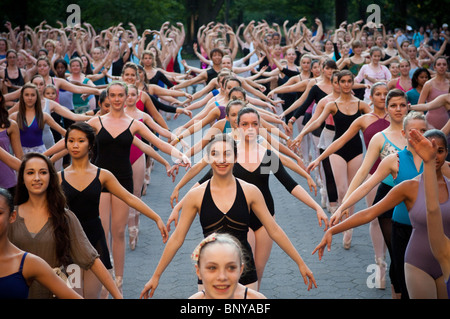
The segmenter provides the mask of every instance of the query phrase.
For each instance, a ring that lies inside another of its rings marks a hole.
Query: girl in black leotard
[[[309,290],[315,283],[315,279],[286,235],[271,216],[264,201],[262,194],[257,187],[238,179],[233,176],[233,169],[237,151],[234,140],[227,135],[218,134],[207,147],[207,159],[211,166],[213,173],[211,180],[191,190],[187,193],[178,225],[167,243],[162,256],[152,277],[145,286],[141,294],[141,298],[152,297],[155,289],[158,285],[159,279],[182,244],[197,214],[199,213],[204,234],[223,231],[227,232],[239,225],[239,230],[232,230],[239,235],[241,243],[248,247],[245,234],[248,230],[249,213],[251,209],[261,221],[270,235],[285,252],[296,262]],[[204,204],[214,209],[214,215],[210,215],[208,210],[203,209]],[[242,198],[244,206],[238,201],[238,197]],[[256,281],[249,286],[256,287]],[[209,188],[209,196],[206,189]]]
[[[327,103],[321,115],[310,125],[300,133],[296,139],[299,144],[303,136],[319,127],[328,117],[331,113],[333,116],[336,130],[335,139],[339,138],[348,128],[352,124],[353,120],[363,113],[369,113],[372,111],[369,105],[353,96],[352,93],[352,88],[354,81],[354,75],[348,70],[339,71],[338,78],[341,94],[339,98],[333,102]],[[351,141],[346,144],[351,147],[346,147],[346,151],[341,151],[330,156],[330,160],[338,192],[338,202],[341,203],[351,181],[362,163],[363,158],[362,149],[362,141],[359,135],[356,135]],[[351,241],[351,231],[344,233],[344,247],[349,250]]]
[[[181,161],[186,165],[190,166],[190,161],[186,156],[169,144],[156,137],[143,122],[137,121],[125,114],[124,107],[128,91],[126,84],[119,82],[112,82],[107,89],[107,95],[111,104],[109,113],[100,117],[95,117],[87,122],[96,130],[98,143],[96,165],[107,169],[116,176],[123,187],[132,193],[133,189],[132,170],[130,160],[130,148],[133,143],[151,157],[155,154],[153,148],[139,141],[134,135],[138,134],[167,154]],[[100,214],[105,232],[108,239],[110,227],[112,236],[112,249],[116,277],[119,287],[122,281],[125,253],[125,230],[128,219],[129,206],[125,202],[103,191],[100,201]],[[46,155],[50,155],[64,147],[63,143],[58,142]]]
[[[111,172],[105,169],[102,169],[92,164],[89,159],[90,154],[94,147],[94,143],[96,136],[93,128],[89,124],[81,122],[73,124],[69,127],[65,141],[66,147],[72,159],[72,164],[60,173],[61,185],[66,196],[69,207],[75,214],[78,218],[87,236],[91,243],[100,255],[101,259],[107,268],[111,269],[110,257],[105,234],[100,218],[99,206],[102,188],[107,188],[109,192],[121,200],[127,205],[141,212],[148,217],[154,220],[161,233],[164,242],[168,236],[166,227],[159,216],[150,208],[128,190],[122,186],[120,180],[117,180]],[[101,285],[97,280],[93,280],[92,275],[88,272],[84,272],[84,296],[87,298],[98,298],[101,290]]]
[[[321,226],[322,220],[327,226],[327,218],[322,209],[296,181],[292,179],[285,169],[278,155],[273,151],[265,148],[262,144],[258,142],[259,127],[260,123],[258,113],[253,108],[245,107],[239,111],[237,121],[240,132],[241,140],[238,144],[238,152],[237,161],[234,167],[233,172],[234,176],[258,187],[264,197],[265,202],[272,217],[275,213],[275,206],[269,186],[269,177],[272,172],[277,178],[290,193],[316,211]],[[265,266],[269,258],[273,242],[265,228],[255,214],[251,210],[250,215],[249,225],[252,231],[249,234],[249,240],[254,251],[255,261],[258,277],[258,284],[260,285]],[[184,184],[186,179],[191,178],[200,167],[206,166],[206,162],[202,161],[192,172],[188,172],[179,183]],[[204,177],[198,182],[201,184],[208,180],[211,176],[211,172]]]

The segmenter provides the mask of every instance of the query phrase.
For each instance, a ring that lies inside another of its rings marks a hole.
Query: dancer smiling
[[[253,185],[240,180],[233,176],[233,167],[237,157],[237,149],[234,140],[227,135],[216,135],[207,148],[207,158],[213,171],[213,176],[211,180],[188,192],[178,225],[167,244],[152,277],[145,286],[141,293],[141,298],[152,297],[158,285],[160,278],[182,244],[197,214],[199,214],[203,232],[205,237],[217,231],[233,234],[238,239],[245,249],[246,254],[252,256],[251,248],[247,240],[247,236],[250,220],[250,210],[252,210],[266,228],[268,233],[298,266],[305,283],[309,289],[316,285],[314,277],[284,232],[270,215],[261,192]],[[257,283],[256,269],[250,264],[249,268],[240,282],[256,289]],[[216,199],[220,197],[220,202]]]

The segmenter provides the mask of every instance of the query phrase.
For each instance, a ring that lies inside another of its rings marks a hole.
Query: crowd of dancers
[[[36,28],[5,25],[8,31],[0,41],[0,298],[122,298],[126,246],[134,250],[138,241],[142,214],[154,221],[161,234],[164,251],[150,280],[144,285],[140,298],[153,297],[161,276],[181,246],[197,214],[205,237],[192,254],[198,277],[198,292],[190,298],[266,298],[259,290],[274,241],[296,263],[308,291],[317,287],[314,275],[274,217],[276,198],[268,186],[271,174],[298,200],[291,203],[293,209],[304,204],[316,213],[319,225],[327,231],[314,251],[322,260],[326,246],[330,250],[333,235],[343,232],[343,249],[351,249],[352,228],[369,223],[375,261],[377,289],[385,289],[388,275],[393,299],[447,299],[450,292],[450,174],[448,144],[450,137],[450,74],[448,65],[450,50],[448,26],[388,30],[382,25],[343,22],[338,28],[327,32],[318,18],[309,29],[304,17],[290,27],[255,20],[234,30],[226,24],[213,22],[199,28],[194,51],[200,63],[192,66],[182,59],[185,33],[183,24],[164,23],[159,30],[146,30],[140,35],[133,24],[113,26],[99,33],[88,23],[71,27],[52,27],[44,21]],[[173,183],[181,166],[187,171],[175,185],[169,200],[173,212],[166,222],[140,198],[146,194],[153,165],[164,165],[169,179],[151,183]],[[74,270],[79,269],[81,286],[72,289],[66,284]],[[183,126],[170,129],[171,116],[184,117]],[[197,181],[182,199],[178,192],[193,178]],[[364,197],[368,208],[355,213],[355,204]],[[305,179],[309,189],[300,186],[293,174]],[[205,176],[196,177],[206,166],[210,169]]]

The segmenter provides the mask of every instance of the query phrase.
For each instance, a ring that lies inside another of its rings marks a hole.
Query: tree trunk
[[[348,19],[348,0],[335,0],[335,27],[338,28],[340,24]]]

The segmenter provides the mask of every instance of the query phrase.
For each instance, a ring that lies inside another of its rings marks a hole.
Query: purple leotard
[[[412,233],[405,253],[405,263],[408,263],[422,270],[431,276],[436,279],[443,275],[440,265],[433,255],[428,238],[427,225],[425,193],[423,178],[423,174],[420,177],[418,192],[416,200],[409,212],[411,223],[413,227]],[[448,179],[444,177],[445,183],[446,183],[449,197],[445,203],[440,203],[440,207],[442,214],[443,225],[446,236],[450,238],[450,183]]]

